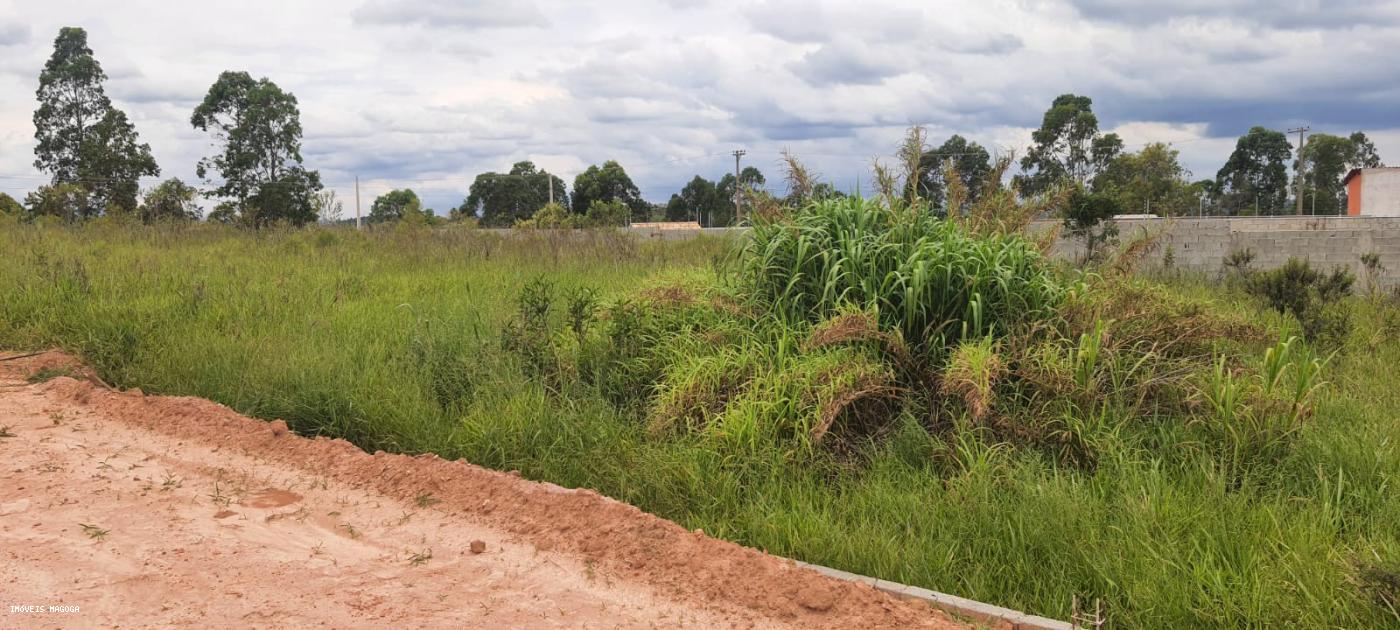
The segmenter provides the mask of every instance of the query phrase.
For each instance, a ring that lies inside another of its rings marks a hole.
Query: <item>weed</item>
[[[420,508],[427,508],[441,502],[441,500],[435,497],[430,493],[425,493],[417,496],[414,501],[415,505]]]
[[[995,402],[994,384],[1004,375],[1005,368],[990,337],[974,342],[964,341],[954,352],[944,373],[942,388],[944,393],[960,397],[973,420],[982,420],[989,414]]]
[[[567,316],[570,328],[578,339],[582,339],[587,331],[588,326],[592,323],[599,306],[597,289],[589,287],[582,287],[568,290],[565,295]]]
[[[103,539],[109,532],[109,530],[90,524],[82,524],[80,523],[83,533],[92,539]]]
[[[1231,250],[1222,260],[1223,267],[1234,275],[1239,276],[1245,275],[1251,270],[1251,266],[1256,257],[1255,253],[1250,248]]]
[[[1400,473],[1400,402],[1390,376],[1400,359],[1400,335],[1347,337],[1335,356],[1304,339],[1268,354],[1298,326],[1224,284],[1183,274],[1157,279],[1065,271],[1035,254],[1060,298],[1041,309],[1009,309],[957,295],[947,338],[906,335],[893,299],[821,303],[823,312],[787,314],[756,298],[724,241],[639,242],[581,231],[564,240],[537,233],[503,236],[485,230],[335,231],[337,242],[316,249],[312,233],[270,230],[255,234],[196,224],[176,235],[95,224],[57,229],[22,226],[0,230],[0,250],[17,253],[0,266],[0,348],[67,346],[113,385],[211,398],[248,415],[284,419],[300,433],[344,438],[367,450],[438,454],[573,487],[588,487],[684,525],[776,554],[1066,619],[1075,594],[1103,599],[1121,627],[1391,627],[1398,621],[1386,603],[1400,543],[1394,481]],[[559,370],[552,382],[535,376],[516,353],[501,353],[502,328],[522,321],[519,288],[541,275],[557,288],[546,344]],[[964,198],[950,219],[978,249],[1009,241],[1006,257],[1042,246],[1011,236],[1024,207],[1003,189],[989,197]],[[943,392],[943,376],[963,343],[979,343],[991,328],[1002,375],[991,381],[989,413],[973,423],[961,396]],[[599,310],[579,341],[568,315],[567,287],[598,287]],[[1380,328],[1394,305],[1342,298],[1357,329]],[[664,396],[692,414],[659,433],[646,431]],[[47,274],[54,260],[81,261],[90,282],[54,283]],[[1223,367],[1215,399],[1231,410],[1239,437],[1231,438],[1206,392],[1217,365]],[[752,219],[798,229],[812,219],[785,207]],[[842,256],[883,268],[899,267],[855,241]],[[151,286],[191,288],[202,281],[206,296],[191,313],[187,294],[152,292]],[[870,273],[871,294],[906,289],[893,275]],[[892,255],[914,250],[887,235],[862,241]],[[1086,332],[1098,345],[1092,371],[1078,349]],[[1358,566],[1339,560],[1372,547],[1381,555]],[[819,443],[810,431],[839,409]],[[839,404],[876,383],[886,392]],[[982,282],[962,266],[949,278]],[[847,279],[865,276],[844,266],[830,272]],[[1012,285],[1024,278],[1008,259]],[[795,281],[774,270],[772,283]],[[942,304],[923,309],[937,320]]]
[[[232,502],[232,497],[224,493],[219,481],[216,480],[212,491],[207,497],[216,505],[223,507],[228,507]]]
[[[426,564],[433,556],[431,549],[425,549],[425,550],[414,553],[408,557],[407,562],[412,566],[420,566]]]
[[[47,366],[41,368],[28,376],[25,380],[31,384],[43,383],[58,377],[68,377],[72,378],[77,375],[70,367],[64,366],[57,367]]]

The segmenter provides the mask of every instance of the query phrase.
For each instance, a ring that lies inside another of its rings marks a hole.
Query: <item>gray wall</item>
[[[1167,229],[1156,249],[1145,259],[1145,266],[1159,266],[1169,247],[1173,254],[1175,268],[1215,275],[1221,271],[1223,258],[1235,250],[1251,249],[1255,255],[1253,269],[1268,269],[1280,266],[1291,257],[1307,258],[1315,267],[1330,269],[1335,266],[1347,266],[1356,273],[1360,286],[1365,286],[1365,272],[1360,260],[1362,254],[1375,252],[1385,268],[1378,279],[1380,286],[1400,285],[1400,217],[1241,217],[1235,218],[1128,220],[1118,221],[1120,242],[1126,242],[1137,232],[1146,229]],[[1062,257],[1082,255],[1082,242],[1065,238],[1063,233],[1052,254]],[[1033,229],[1048,229],[1055,222],[1040,222]]]
[[[1170,247],[1176,269],[1213,274],[1222,272],[1224,258],[1234,250],[1251,249],[1255,255],[1252,269],[1268,269],[1280,266],[1291,257],[1307,258],[1314,266],[1327,270],[1339,265],[1351,268],[1357,276],[1360,287],[1366,287],[1366,275],[1360,260],[1361,254],[1377,252],[1385,269],[1376,280],[1384,287],[1400,285],[1400,217],[1266,217],[1147,219],[1119,220],[1120,242],[1126,242],[1138,231],[1146,229],[1167,229],[1155,250],[1145,257],[1144,268],[1159,267],[1166,252]],[[667,240],[693,238],[701,234],[720,235],[743,232],[742,228],[718,228],[675,230],[649,230],[637,228],[630,231],[642,237]],[[1051,255],[1069,259],[1083,254],[1082,241],[1066,238],[1063,234]],[[1059,221],[1041,221],[1032,226],[1033,231],[1049,229]]]

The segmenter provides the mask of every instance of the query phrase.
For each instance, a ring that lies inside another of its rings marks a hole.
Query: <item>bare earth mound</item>
[[[298,438],[281,423],[252,420],[208,400],[121,393],[65,376],[30,386],[25,375],[70,362],[60,353],[0,362],[0,449],[0,625],[7,627],[142,627],[159,625],[380,627],[733,627],[960,628],[933,608],[887,596],[865,585],[836,581],[754,550],[706,537],[587,490],[570,490],[435,457],[364,453],[343,440]]]

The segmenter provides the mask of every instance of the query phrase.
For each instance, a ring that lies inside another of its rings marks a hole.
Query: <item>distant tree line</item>
[[[302,130],[297,98],[268,79],[240,71],[223,71],[191,114],[191,127],[209,134],[216,151],[196,164],[203,191],[172,177],[141,193],[139,180],[162,172],[125,113],[113,105],[103,89],[106,77],[81,28],[64,27],[55,39],[53,53],[38,76],[34,165],[51,180],[19,201],[0,192],[0,214],[57,217],[70,222],[104,215],[128,216],[144,222],[199,219],[199,197],[216,202],[207,220],[259,227],[276,223],[349,222],[334,192],[323,189],[319,172],[305,168],[301,152]],[[1066,93],[1054,99],[1011,181],[1019,195],[1037,195],[1069,185],[1072,224],[1094,225],[1098,218],[1128,213],[1254,215],[1287,214],[1295,207],[1298,181],[1303,181],[1303,208],[1317,214],[1343,214],[1348,201],[1342,178],[1352,169],[1383,165],[1373,142],[1360,130],[1346,137],[1314,133],[1298,153],[1282,132],[1256,126],[1240,136],[1231,155],[1213,179],[1196,180],[1180,163],[1178,150],[1165,143],[1150,143],[1131,153],[1117,134],[1101,132],[1089,97]],[[506,173],[489,172],[476,175],[463,202],[444,217],[449,220],[474,220],[487,227],[509,227],[531,220],[535,226],[598,225],[657,219],[726,227],[737,222],[736,200],[763,198],[766,177],[752,166],[712,181],[698,174],[663,205],[648,204],[621,164],[611,159],[577,174],[571,186],[529,161],[516,162]],[[954,187],[964,208],[986,190],[999,188],[1010,159],[956,134],[920,155],[918,178],[904,184],[941,214],[964,210],[950,207]],[[395,189],[373,200],[367,222],[431,224],[442,220],[410,189]],[[815,184],[776,202],[793,204],[840,193],[828,184]]]

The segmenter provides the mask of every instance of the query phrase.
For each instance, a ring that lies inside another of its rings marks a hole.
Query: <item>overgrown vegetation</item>
[[[693,528],[780,554],[1065,619],[1075,597],[1106,601],[1112,623],[1124,627],[1395,625],[1400,511],[1392,490],[1400,468],[1400,400],[1386,376],[1400,354],[1395,305],[1385,299],[1332,298],[1351,305],[1350,323],[1331,347],[1312,344],[1298,320],[1237,288],[1180,276],[1169,284],[1128,274],[1132,252],[1121,251],[1090,273],[1056,266],[1020,234],[1027,220],[1064,191],[1022,203],[1015,193],[991,186],[941,222],[914,211],[919,189],[894,182],[884,202],[821,196],[796,213],[776,206],[755,215],[754,239],[742,248],[715,240],[644,244],[610,231],[486,233],[470,230],[244,232],[215,226],[17,225],[0,234],[11,263],[0,268],[0,346],[18,349],[61,346],[82,354],[106,381],[151,392],[203,395],[255,416],[285,419],[298,433],[342,436],[367,449],[436,453],[563,484],[590,487]]]
[[[1336,267],[1329,273],[1317,272],[1305,259],[1291,258],[1282,266],[1274,270],[1249,272],[1245,279],[1245,286],[1250,293],[1262,299],[1271,307],[1281,313],[1292,315],[1301,325],[1304,336],[1312,341],[1335,345],[1345,337],[1349,328],[1349,305],[1342,299],[1352,294],[1355,277],[1350,271],[1342,267]]]

